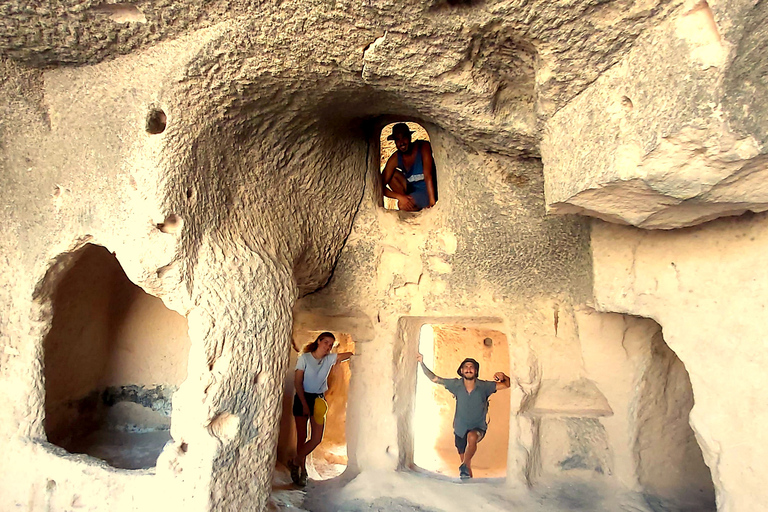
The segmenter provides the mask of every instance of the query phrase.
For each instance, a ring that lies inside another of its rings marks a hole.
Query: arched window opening
[[[493,374],[498,371],[509,372],[509,350],[506,337],[502,332],[484,328],[445,324],[423,324],[419,336],[419,351],[424,357],[424,363],[442,378],[458,378],[457,369],[466,356],[476,359],[480,364],[479,379],[493,380]],[[414,419],[414,464],[423,469],[456,478],[460,460],[454,444],[453,422],[455,406],[455,399],[446,389],[429,381],[420,370],[417,379]],[[509,432],[510,400],[506,394],[494,395],[488,400],[488,429],[484,438],[479,444],[472,465],[475,478],[506,477],[507,452]]]
[[[44,426],[48,441],[70,452],[86,454],[103,460],[113,467],[128,469],[144,469],[153,467],[165,443],[170,439],[171,401],[174,391],[186,377],[189,342],[187,319],[165,307],[161,300],[146,293],[128,279],[114,255],[101,246],[88,244],[73,255],[68,269],[54,285],[50,297],[53,313],[51,327],[44,340],[45,416]]]
[[[434,200],[437,201],[437,174],[429,136],[426,130],[420,124],[413,122],[389,124],[382,128],[380,136],[380,171],[387,182],[383,191],[384,209],[393,210],[405,210],[414,208],[418,211],[431,206],[429,187],[433,188]],[[406,208],[400,206],[399,194],[406,194],[413,203],[412,207]],[[402,146],[398,149],[397,142],[398,137],[404,137],[411,140],[411,145],[404,142]],[[424,159],[432,161],[431,167],[427,164],[425,169]],[[388,161],[392,168],[388,174],[387,170]]]

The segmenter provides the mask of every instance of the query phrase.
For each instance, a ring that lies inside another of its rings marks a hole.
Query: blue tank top
[[[415,144],[416,154],[415,160],[411,168],[407,169],[404,163],[403,154],[397,150],[398,168],[401,169],[408,183],[407,194],[412,197],[420,208],[426,208],[429,204],[429,198],[426,183],[424,179],[423,161],[421,151],[421,144],[424,142],[420,140],[413,143]]]
[[[404,163],[403,154],[399,151],[397,152],[398,162],[398,166],[403,172],[410,186],[419,182],[424,182],[424,177],[423,164],[421,152],[421,141],[417,141],[413,143],[416,147],[416,157],[411,169],[407,169]]]

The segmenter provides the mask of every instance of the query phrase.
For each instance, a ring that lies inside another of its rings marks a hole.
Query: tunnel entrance
[[[307,460],[307,469],[309,477],[314,480],[324,480],[336,477],[343,473],[347,466],[346,415],[349,386],[351,373],[348,363],[340,363],[333,366],[328,378],[328,389],[325,395],[328,406],[323,442],[311,453]],[[334,351],[338,353],[345,352],[354,352],[355,344],[350,334],[338,332],[334,332],[337,346]],[[312,340],[322,331],[311,331]]]
[[[161,300],[146,293],[128,279],[114,255],[102,246],[87,244],[76,252],[62,256],[48,273],[38,293],[38,300],[50,301],[52,308],[51,328],[43,340],[44,363],[45,411],[44,427],[48,441],[72,453],[82,453],[101,459],[111,466],[126,469],[143,469],[153,467],[165,443],[170,440],[171,398],[178,385],[186,378],[189,343],[187,319],[165,307]]]
[[[327,480],[341,475],[347,468],[346,412],[351,373],[349,362],[335,364],[328,377],[328,390],[324,393],[328,408],[323,438],[319,446],[307,457],[307,475],[312,480]],[[296,430],[292,409],[295,392],[294,378],[297,359],[305,345],[313,340],[333,322],[324,322],[322,316],[314,317],[306,323],[298,319],[299,315],[295,315],[293,338],[289,366],[285,376],[283,406],[277,450],[277,458],[284,464],[296,454]],[[327,332],[332,332],[336,339],[334,353],[355,352],[355,342],[351,334],[329,328]]]
[[[393,133],[393,128],[397,123],[390,123],[382,128],[380,135],[380,172],[384,173],[385,167],[390,157],[396,153],[397,149],[394,141],[387,138]],[[431,143],[429,136],[425,128],[414,122],[406,122],[406,124],[412,132],[412,141],[426,141]],[[398,200],[385,195],[383,198],[383,205],[386,210],[399,210]],[[437,198],[437,185],[436,172],[434,172],[435,193]],[[386,187],[391,191],[391,186]],[[397,168],[402,168],[399,164]],[[435,168],[433,162],[433,169]]]
[[[656,512],[672,510],[706,512],[713,512],[717,509],[711,472],[704,461],[701,449],[689,422],[689,416],[694,403],[693,391],[688,373],[683,363],[664,341],[661,330],[651,339],[650,360],[643,376],[637,403],[637,433],[634,445],[634,453],[638,476],[647,504]]]
[[[419,351],[424,357],[425,364],[437,375],[444,378],[457,378],[457,369],[463,358],[472,357],[480,363],[479,379],[492,380],[495,372],[502,371],[509,374],[509,350],[505,334],[497,330],[478,327],[468,327],[457,324],[423,324],[419,336]],[[414,464],[420,468],[452,477],[456,476],[460,460],[454,445],[453,423],[455,399],[446,389],[429,381],[420,370],[417,379],[414,420]],[[507,394],[502,393],[490,397],[487,417],[488,429],[472,462],[473,472],[476,478],[506,477],[506,469],[510,414],[510,401]]]

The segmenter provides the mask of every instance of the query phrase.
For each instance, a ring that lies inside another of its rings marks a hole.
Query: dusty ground
[[[532,512],[588,511],[593,512],[651,512],[640,494],[627,492],[600,480],[572,478],[548,485],[543,483],[535,490],[510,486],[502,479],[478,479],[468,482],[416,472],[365,472],[353,477],[343,475],[335,479],[310,483],[304,491],[291,486],[286,471],[277,470],[273,490],[273,501],[280,504],[278,510],[306,510],[312,512],[389,512],[396,511],[453,512],[476,511],[491,512],[517,510]]]

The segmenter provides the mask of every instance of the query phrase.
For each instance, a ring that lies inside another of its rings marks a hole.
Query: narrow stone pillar
[[[188,379],[174,398],[174,419],[173,436],[177,445],[166,449],[171,457],[170,466],[183,493],[175,502],[194,502],[194,508],[214,511],[237,510],[265,510],[270,491],[283,394],[282,383],[288,361],[292,320],[291,309],[297,294],[290,270],[267,256],[239,251],[225,250],[211,245],[204,248],[195,271],[195,308],[190,315],[190,336],[193,344]]]

